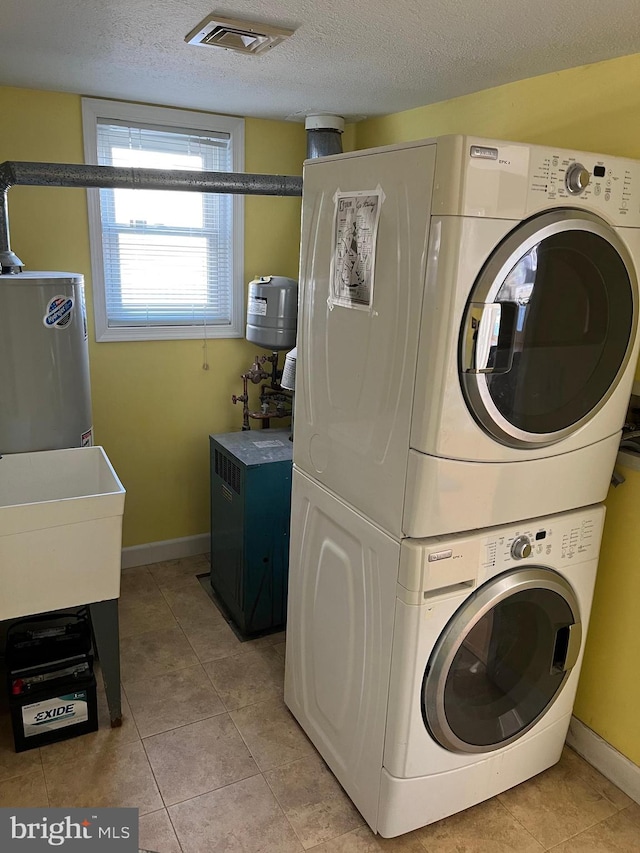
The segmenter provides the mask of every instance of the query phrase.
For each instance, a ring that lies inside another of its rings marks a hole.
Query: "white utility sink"
[[[120,591],[121,544],[125,491],[101,446],[29,453],[9,454],[0,458],[0,620],[14,618],[94,602],[118,598]]]

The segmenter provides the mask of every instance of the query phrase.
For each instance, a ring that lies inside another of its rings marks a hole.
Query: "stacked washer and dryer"
[[[455,136],[307,161],[304,180],[285,701],[372,829],[388,838],[440,819],[489,798],[551,766],[559,759],[571,716],[592,600],[607,492],[631,390],[637,354],[640,164],[613,157],[460,136]]]

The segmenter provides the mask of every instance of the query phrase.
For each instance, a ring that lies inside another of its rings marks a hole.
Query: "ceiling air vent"
[[[185,37],[185,41],[190,44],[208,46],[250,54],[259,54],[275,46],[293,34],[292,30],[243,21],[210,16],[203,21]]]

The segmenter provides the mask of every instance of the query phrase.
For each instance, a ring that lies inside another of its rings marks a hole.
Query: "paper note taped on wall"
[[[340,305],[351,308],[370,309],[373,301],[373,293],[376,245],[381,206],[385,195],[379,186],[376,190],[345,193],[339,191],[334,195],[335,209],[333,252],[329,306]]]

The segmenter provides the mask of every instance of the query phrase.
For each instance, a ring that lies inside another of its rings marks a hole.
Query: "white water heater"
[[[0,336],[0,454],[57,449],[93,444],[87,330],[83,276],[74,272],[30,272],[0,275],[0,303],[2,307],[3,327]]]

